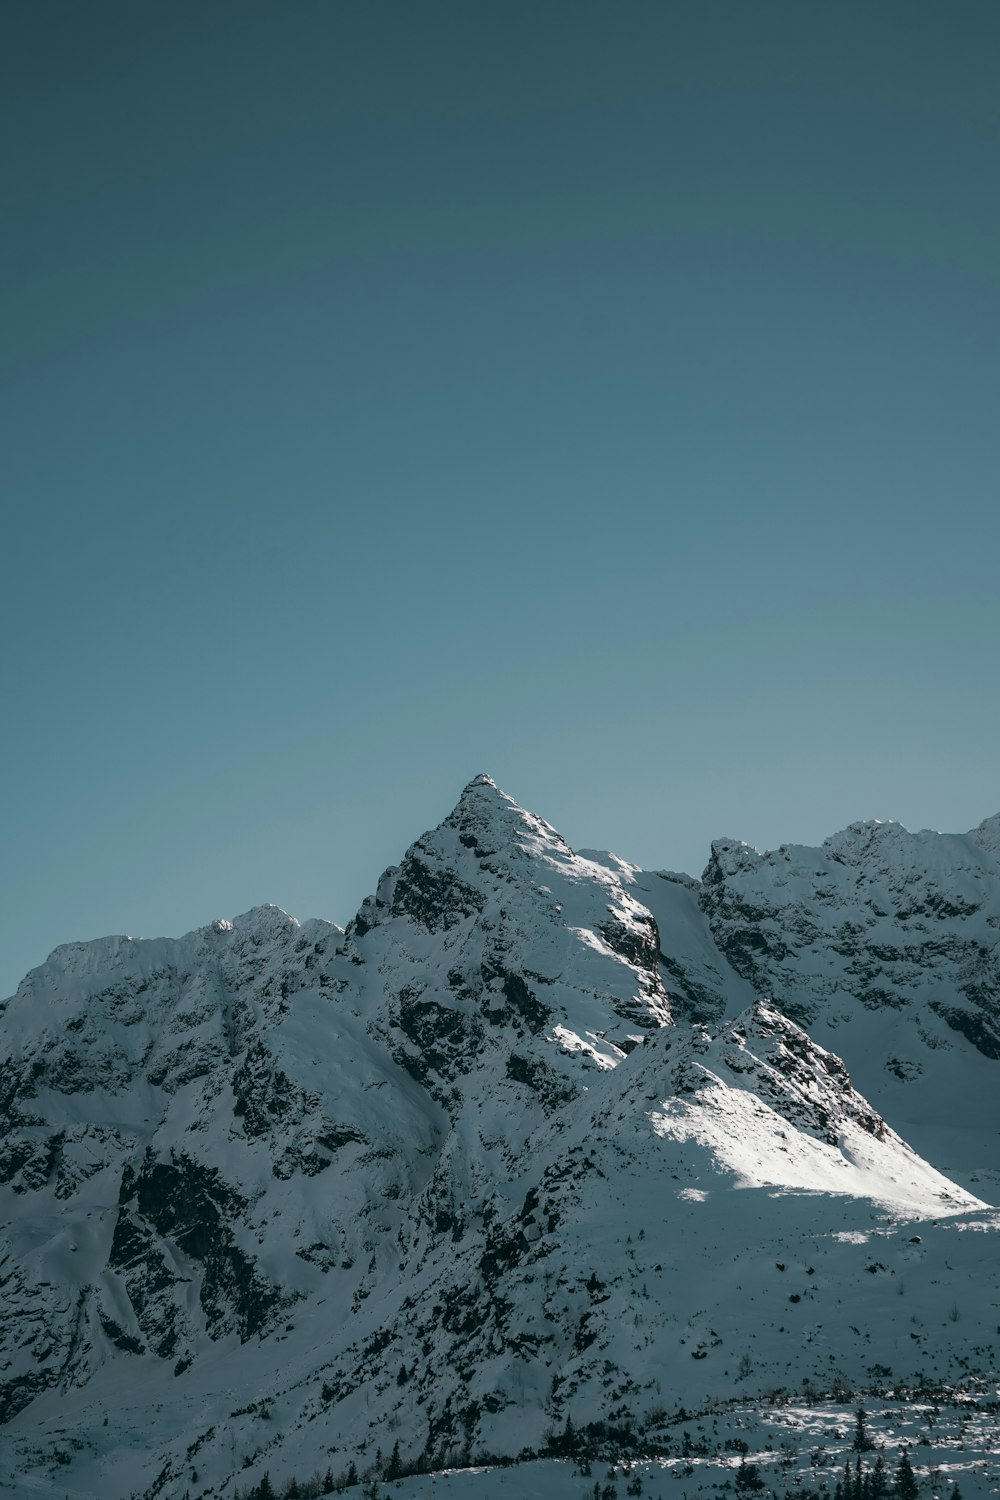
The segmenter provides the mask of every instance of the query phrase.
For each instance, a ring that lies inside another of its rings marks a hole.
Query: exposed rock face
[[[994,1227],[980,1200],[940,1175],[941,1154],[998,1129],[992,1041],[997,1012],[998,819],[959,841],[860,824],[823,847],[765,855],[722,841],[702,880],[640,871],[614,856],[574,853],[556,831],[480,776],[468,785],[453,812],[387,871],[346,931],[265,907],[174,940],[109,939],[59,948],[0,1011],[0,1283],[0,1415],[11,1433],[8,1465],[34,1494],[65,1493],[52,1434],[71,1432],[75,1488],[117,1500],[138,1488],[183,1495],[194,1453],[220,1495],[245,1458],[250,1473],[325,1465],[332,1449],[369,1459],[390,1422],[407,1452],[434,1455],[467,1442],[514,1453],[568,1416],[634,1423],[668,1391],[716,1388],[715,1349],[765,1339],[790,1298],[772,1287],[776,1235],[823,1271],[790,1300],[853,1297],[862,1245],[902,1217]],[[966,1262],[942,1233],[927,1233],[926,1295],[940,1298]],[[853,1044],[877,1089],[862,1097],[844,1063],[789,1016]],[[968,1109],[950,1136],[931,1100],[957,1071],[967,1081]],[[922,1161],[891,1128],[905,1099],[930,1145]],[[871,1314],[915,1362],[902,1306]],[[847,1341],[836,1365],[863,1379],[865,1350]],[[784,1379],[778,1344],[760,1356],[761,1379]],[[970,1357],[958,1326],[946,1332],[955,1359]],[[116,1453],[145,1456],[126,1473]],[[113,1390],[115,1431],[103,1428]]]

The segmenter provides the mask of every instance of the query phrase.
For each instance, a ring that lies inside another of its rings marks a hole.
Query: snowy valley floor
[[[849,1460],[853,1471],[859,1456],[855,1450],[856,1408],[848,1404],[791,1404],[760,1409],[741,1406],[699,1414],[677,1428],[678,1446],[689,1451],[676,1457],[610,1462],[606,1459],[546,1459],[500,1467],[472,1466],[377,1483],[380,1500],[590,1500],[636,1496],[651,1500],[691,1500],[718,1495],[796,1496],[803,1493],[832,1496]],[[964,1500],[980,1500],[1000,1493],[1000,1400],[957,1396],[951,1401],[899,1401],[873,1399],[864,1407],[872,1449],[860,1455],[866,1473],[881,1454],[891,1484],[904,1447],[909,1453],[922,1500],[948,1500],[956,1483]],[[363,1485],[342,1492],[362,1497]],[[286,1478],[275,1476],[278,1496]]]
[[[834,1496],[848,1463],[857,1468],[857,1404],[790,1402],[759,1407],[742,1403],[700,1411],[671,1425],[667,1447],[677,1450],[671,1455],[624,1459],[612,1455],[540,1459],[499,1465],[473,1464],[395,1479],[363,1480],[335,1491],[358,1500],[627,1500],[695,1500],[718,1496],[776,1497]],[[949,1500],[957,1484],[963,1500],[1000,1495],[1000,1386],[991,1391],[906,1401],[875,1396],[864,1397],[865,1433],[872,1446],[859,1455],[866,1474],[881,1456],[891,1486],[904,1448],[910,1455],[920,1500]],[[69,1474],[64,1487],[51,1474],[10,1478],[0,1473],[0,1493],[27,1500],[104,1500]],[[218,1496],[256,1500],[258,1488],[232,1478],[220,1485],[203,1485],[193,1466],[186,1484],[136,1492],[136,1500],[211,1500]],[[275,1500],[303,1500],[328,1491],[319,1474],[275,1472],[269,1476]]]

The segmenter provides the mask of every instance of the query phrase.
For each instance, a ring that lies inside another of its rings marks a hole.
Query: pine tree
[[[327,1495],[335,1492],[335,1479],[332,1471],[332,1467],[329,1466],[323,1478],[322,1485],[322,1493]]]
[[[871,1475],[871,1500],[887,1500],[889,1492],[889,1485],[883,1455],[878,1453]]]
[[[401,1474],[401,1462],[398,1439],[395,1441],[385,1472],[385,1477],[390,1480],[398,1479]]]
[[[755,1490],[763,1488],[763,1483],[760,1478],[758,1466],[752,1463],[747,1464],[745,1454],[741,1458],[735,1481],[736,1490]]]
[[[840,1483],[840,1493],[843,1500],[852,1500],[853,1492],[853,1480],[850,1456],[846,1461],[843,1477]]]
[[[858,1453],[872,1451],[875,1446],[868,1431],[867,1420],[867,1415],[863,1407],[859,1406],[855,1413],[855,1419],[856,1425],[853,1446]]]
[[[917,1483],[907,1449],[903,1448],[896,1473],[896,1493],[899,1500],[915,1500],[919,1492]]]

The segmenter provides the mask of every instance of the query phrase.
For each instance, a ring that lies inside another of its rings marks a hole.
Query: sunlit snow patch
[[[586,1040],[575,1032],[562,1025],[557,1025],[553,1028],[552,1037],[559,1046],[568,1051],[582,1053],[590,1057],[601,1069],[611,1069],[617,1066],[626,1055],[622,1050],[610,1043],[599,1038],[592,1033],[588,1033],[589,1040]]]
[[[891,1134],[885,1142],[877,1140],[848,1119],[842,1120],[838,1146],[803,1133],[754,1094],[728,1087],[706,1071],[706,1080],[694,1103],[678,1098],[666,1099],[649,1117],[657,1135],[683,1142],[694,1141],[711,1150],[720,1167],[735,1174],[738,1187],[778,1187],[789,1191],[822,1192],[863,1197],[900,1209],[915,1217],[935,1217],[984,1206],[943,1177]]]

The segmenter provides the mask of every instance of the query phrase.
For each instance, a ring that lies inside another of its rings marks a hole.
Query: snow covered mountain
[[[264,907],[173,940],[106,939],[57,949],[0,1010],[0,1421],[0,1466],[18,1495],[230,1495],[261,1476],[371,1467],[396,1444],[404,1461],[428,1469],[464,1452],[556,1451],[568,1427],[664,1447],[680,1407],[801,1389],[835,1392],[995,1380],[995,1357],[977,1321],[950,1315],[969,1300],[1000,1302],[991,1184],[998,1182],[996,1073],[1000,820],[960,840],[860,824],[823,847],[762,856],[731,842],[716,843],[703,881],[642,871],[610,855],[574,853],[553,828],[478,776],[443,823],[413,844],[345,929]],[[850,1069],[800,1027],[803,1021],[847,1057]]]
[[[730,840],[718,840],[693,898],[711,937],[716,975],[670,957],[674,935],[680,955],[692,923],[673,920],[679,901],[669,882],[641,875],[635,892],[657,915],[667,964],[667,984],[677,1006],[683,983],[693,984],[701,1005],[714,1004],[721,1015],[745,1004],[745,990],[732,982],[734,973],[756,995],[765,995],[842,1056],[859,1087],[922,1153],[951,1174],[1000,1192],[1000,1113],[996,1103],[1000,1049],[1000,820],[997,815],[965,835],[912,834],[896,822],[855,823],[820,847],[786,846],[765,854]],[[661,885],[665,894],[650,895],[649,885]]]

